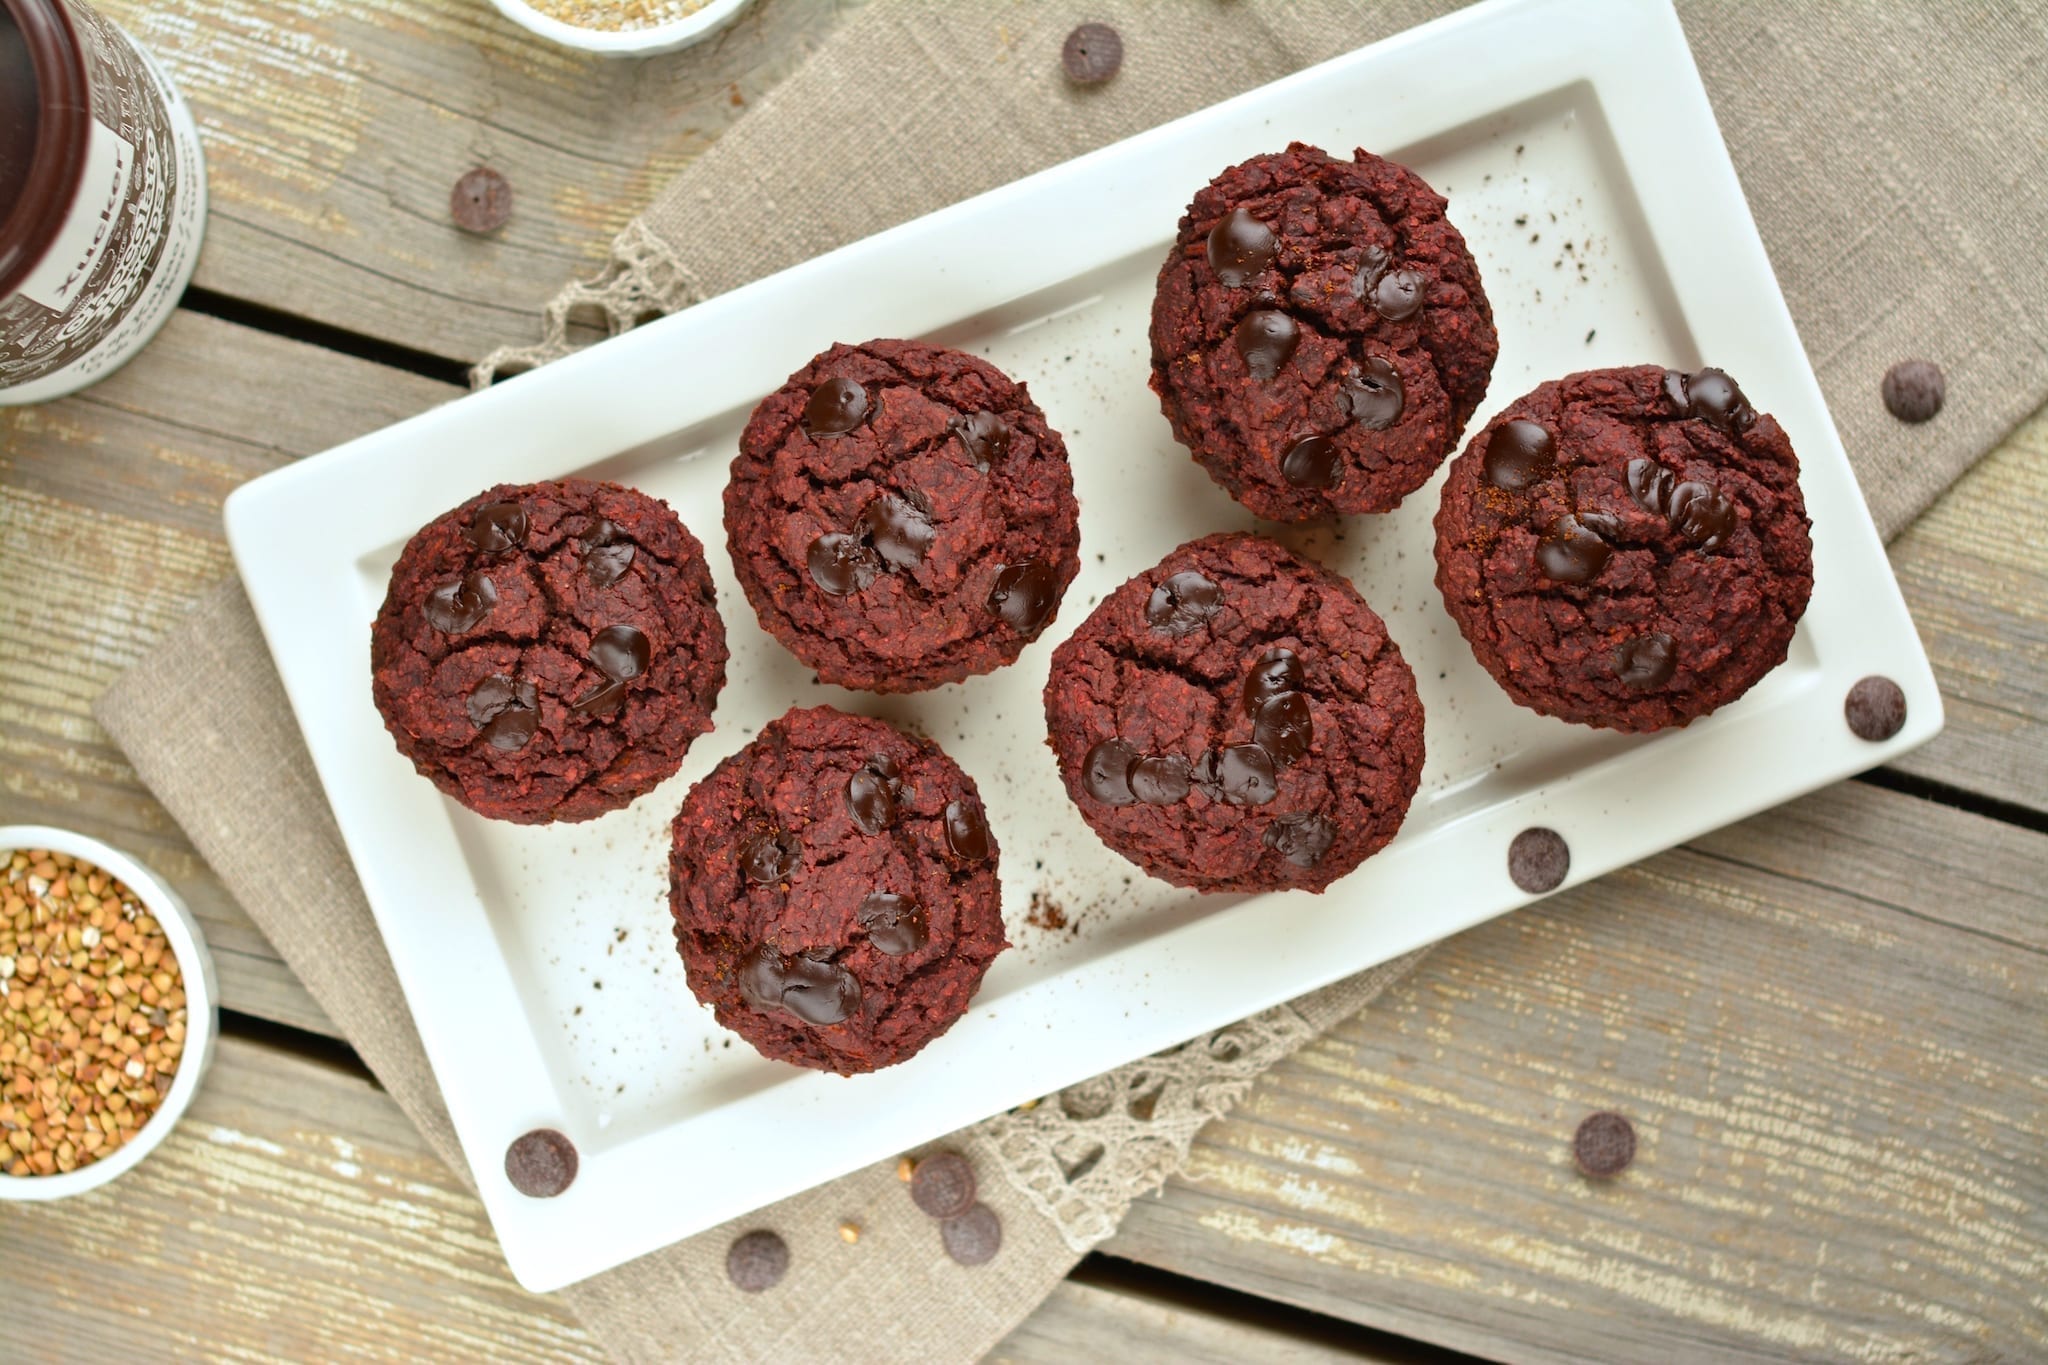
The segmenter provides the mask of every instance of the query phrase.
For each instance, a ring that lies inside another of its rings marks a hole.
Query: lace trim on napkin
[[[1184,1165],[1198,1130],[1229,1110],[1259,1075],[1314,1037],[1317,1031],[1292,1007],[1283,1004],[1187,1043],[1125,1065],[1066,1089],[1036,1106],[999,1115],[974,1126],[964,1136],[999,1167],[1009,1182],[1052,1222],[1069,1247],[1081,1254],[1113,1234],[1134,1199],[1158,1189]]]
[[[485,388],[499,376],[520,373],[559,358],[580,347],[568,334],[573,321],[600,322],[613,337],[655,317],[703,300],[704,292],[693,274],[672,250],[636,218],[613,240],[607,264],[595,276],[567,284],[544,306],[542,339],[528,346],[499,346],[473,367],[469,377],[473,388]]]

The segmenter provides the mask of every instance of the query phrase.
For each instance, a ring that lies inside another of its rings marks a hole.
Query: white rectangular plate
[[[1882,761],[1936,733],[1942,712],[1933,679],[1759,241],[1674,14],[1646,0],[1495,0],[817,259],[245,486],[228,501],[228,535],[511,1266],[529,1288],[552,1289],[1092,1074],[1239,1018],[1525,903],[1504,870],[1508,839],[1535,823],[1564,832],[1579,882]],[[1475,663],[1431,585],[1432,484],[1393,514],[1277,536],[1354,578],[1414,666],[1426,710],[1427,770],[1402,835],[1327,895],[1197,896],[1148,879],[1103,848],[1066,800],[1043,739],[1040,693],[1052,647],[1113,587],[1189,537],[1253,524],[1176,446],[1146,384],[1151,285],[1185,204],[1221,168],[1295,138],[1345,153],[1360,145],[1410,164],[1445,194],[1480,263],[1502,336],[1487,415],[1543,379],[1602,364],[1722,365],[1793,435],[1814,526],[1817,589],[1786,663],[1740,702],[1681,732],[1636,739],[1575,727],[1514,707]],[[1083,567],[1054,626],[1008,670],[915,697],[884,699],[823,687],[757,627],[723,553],[720,490],[751,405],[831,341],[928,337],[984,355],[1023,381],[1068,441],[1082,510]],[[396,753],[370,701],[367,632],[398,550],[416,528],[487,485],[572,475],[614,478],[666,499],[708,547],[733,656],[715,724],[673,780],[626,810],[588,824],[536,829],[489,823],[445,800]],[[687,787],[787,707],[822,702],[879,715],[933,735],[978,780],[1003,851],[1004,902],[1011,940],[966,1018],[907,1065],[847,1081],[762,1060],[694,1005],[673,952],[665,894],[666,828]],[[583,1158],[574,1188],[547,1202],[521,1198],[501,1174],[507,1141],[541,1124],[570,1133]],[[1871,672],[1897,679],[1910,701],[1906,730],[1884,745],[1854,740],[1841,719],[1845,690]],[[1034,897],[1061,907],[1070,927],[1048,931],[1029,922]]]

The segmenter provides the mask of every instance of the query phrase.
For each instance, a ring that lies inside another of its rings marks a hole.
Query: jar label
[[[67,313],[83,294],[83,287],[114,237],[124,208],[135,159],[134,145],[96,119],[92,121],[85,168],[76,202],[61,233],[31,275],[17,289],[21,296],[58,314]]]

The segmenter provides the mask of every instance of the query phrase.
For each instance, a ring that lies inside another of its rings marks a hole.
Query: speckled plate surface
[[[1576,883],[1875,764],[1934,735],[1942,712],[1931,674],[1766,259],[1674,14],[1642,0],[1495,0],[867,240],[245,486],[228,501],[229,537],[513,1270],[529,1288],[554,1288],[1117,1064],[1253,1012],[1525,903],[1505,868],[1508,840],[1531,824],[1564,832]],[[1100,845],[1065,799],[1044,738],[1039,696],[1052,647],[1114,586],[1193,535],[1254,524],[1176,446],[1147,386],[1146,328],[1153,280],[1189,196],[1225,165],[1300,138],[1341,153],[1362,145],[1412,165],[1443,192],[1480,263],[1502,336],[1490,399],[1473,423],[1540,380],[1583,367],[1643,362],[1726,367],[1795,440],[1814,526],[1817,589],[1787,663],[1738,703],[1682,732],[1636,739],[1578,728],[1515,708],[1475,664],[1431,583],[1432,483],[1396,513],[1278,537],[1354,579],[1414,665],[1427,715],[1428,768],[1402,836],[1326,895],[1195,896],[1147,879]],[[1056,623],[1008,670],[916,697],[882,699],[821,687],[755,624],[724,555],[719,493],[750,406],[829,342],[923,336],[983,354],[1023,381],[1068,440],[1082,509],[1083,568]],[[734,657],[715,721],[675,779],[628,809],[586,825],[542,829],[491,824],[446,801],[395,752],[370,701],[367,630],[399,548],[416,527],[487,485],[574,474],[622,480],[668,500],[708,547]],[[666,827],[689,785],[786,707],[822,701],[933,735],[978,780],[1001,844],[1011,940],[966,1019],[909,1064],[849,1081],[763,1061],[692,1002],[671,945],[665,890]],[[576,1185],[554,1200],[526,1200],[501,1175],[506,1143],[535,1125],[567,1131],[583,1153]],[[1906,729],[1882,745],[1854,739],[1841,718],[1846,689],[1873,672],[1897,679],[1910,702]]]

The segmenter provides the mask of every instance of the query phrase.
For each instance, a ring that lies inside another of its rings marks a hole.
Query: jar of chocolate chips
[[[110,373],[137,353],[166,321],[191,277],[201,243],[206,197],[203,159],[191,114],[167,76],[140,46],[81,0],[0,0],[0,405],[38,402],[68,394]]]

